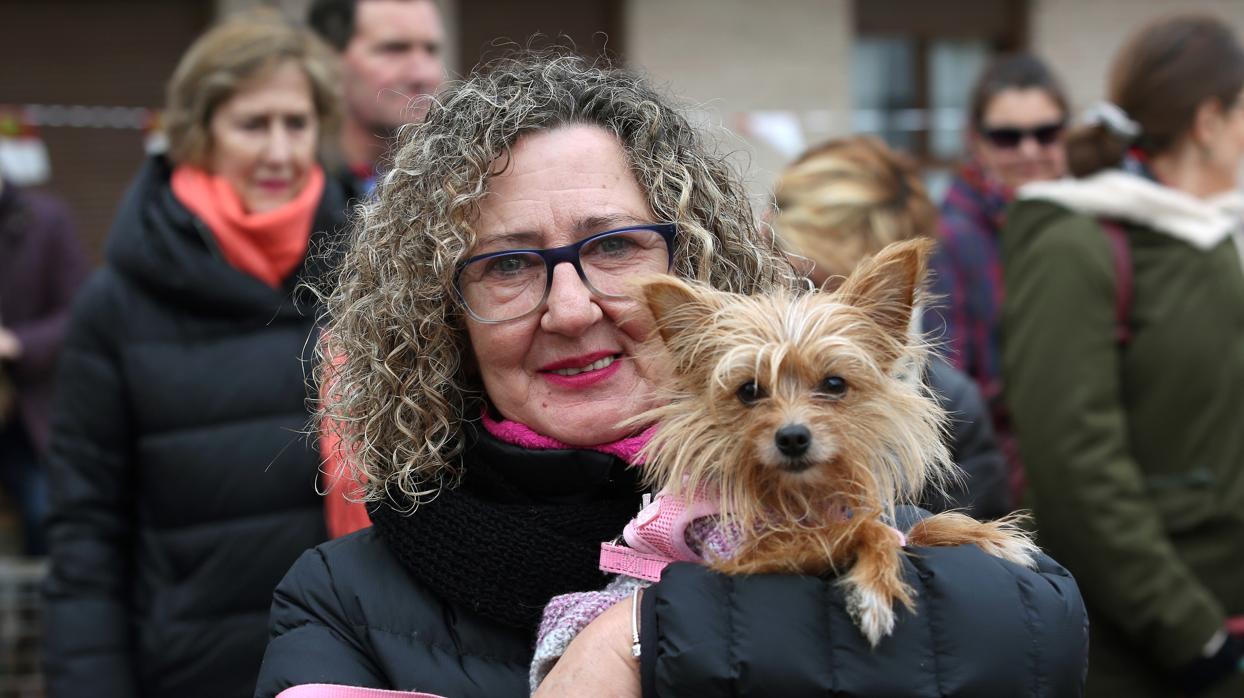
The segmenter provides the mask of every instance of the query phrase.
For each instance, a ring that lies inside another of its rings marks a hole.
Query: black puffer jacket
[[[873,652],[846,615],[842,593],[833,580],[795,576],[726,577],[694,565],[676,564],[644,595],[642,669],[645,695],[918,696],[1079,696],[1086,667],[1087,628],[1084,608],[1075,582],[1061,567],[1043,555],[1038,571],[1029,571],[966,547],[915,550],[906,563],[906,578],[920,594],[918,614],[900,613],[897,630]],[[272,635],[255,695],[268,698],[295,684],[328,683],[429,692],[450,697],[526,695],[532,634],[506,627],[461,605],[445,601],[413,578],[375,527],[308,550],[277,588],[272,613]],[[528,451],[522,466],[538,472],[545,454]],[[913,522],[922,512],[905,507],[900,525]],[[475,544],[468,540],[445,540],[445,548]],[[584,451],[585,464],[604,457]]]
[[[327,263],[316,255],[279,291],[233,268],[219,256],[210,233],[171,195],[168,162],[157,157],[146,164],[123,201],[108,243],[107,260],[80,295],[62,357],[50,447],[50,537],[52,564],[47,586],[47,672],[50,696],[250,696],[266,642],[267,612],[276,583],[300,553],[324,540],[322,501],[315,491],[319,457],[304,433],[308,422],[303,356],[311,341],[315,309],[294,284]],[[328,181],[315,219],[312,249],[322,248],[344,221],[348,196],[338,183]]]

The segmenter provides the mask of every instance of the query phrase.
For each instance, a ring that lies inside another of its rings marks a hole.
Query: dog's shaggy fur
[[[675,375],[670,402],[631,421],[660,425],[646,450],[646,476],[653,487],[678,493],[711,492],[719,494],[724,523],[745,535],[737,555],[712,565],[724,573],[840,573],[853,619],[874,646],[894,629],[894,600],[914,609],[914,590],[901,579],[903,542],[887,524],[897,504],[913,502],[930,482],[939,485],[956,476],[942,434],[946,417],[920,381],[925,346],[908,331],[931,243],[921,240],[893,244],[860,265],[836,292],[742,296],[691,285],[669,276],[646,280],[641,295],[654,318],[659,336],[673,358]],[[1030,567],[1037,548],[1012,519],[983,524],[959,513],[945,513],[922,520],[907,534],[910,546],[980,545],[987,553]]]

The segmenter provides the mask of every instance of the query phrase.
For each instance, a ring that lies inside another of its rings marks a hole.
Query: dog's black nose
[[[786,425],[777,430],[775,437],[775,442],[778,449],[785,457],[796,458],[805,454],[811,442],[811,434],[807,427],[802,425]]]

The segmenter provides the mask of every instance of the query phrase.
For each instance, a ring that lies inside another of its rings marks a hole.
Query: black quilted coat
[[[51,573],[47,582],[46,672],[50,697],[251,696],[267,638],[267,616],[273,590],[293,560],[325,538],[321,498],[316,493],[319,454],[304,434],[308,421],[304,358],[316,310],[294,286],[321,267],[316,256],[277,290],[229,266],[214,247],[214,238],[171,194],[167,161],[150,159],[123,201],[108,242],[106,262],[81,291],[62,356],[49,448]],[[347,207],[346,191],[329,179],[314,222],[313,250],[341,227]]]
[[[873,650],[847,617],[842,593],[833,580],[807,576],[726,577],[691,564],[676,564],[643,597],[641,674],[645,696],[974,696],[984,698],[1036,696],[1059,698],[1081,695],[1086,665],[1087,621],[1075,580],[1054,561],[1042,555],[1037,571],[1024,569],[966,547],[913,550],[905,565],[905,576],[919,594],[917,614],[901,613],[894,634]],[[256,697],[271,698],[293,684],[326,683],[421,691],[456,698],[526,695],[532,635],[499,624],[459,604],[447,602],[416,581],[373,527],[307,551],[277,589],[272,612],[272,640],[265,656]],[[523,466],[538,472],[544,459],[567,453],[525,451]],[[905,507],[900,527],[926,514]],[[591,461],[609,456],[583,451],[585,470]],[[445,540],[445,546],[480,545],[479,541]],[[467,468],[486,467],[466,451]]]

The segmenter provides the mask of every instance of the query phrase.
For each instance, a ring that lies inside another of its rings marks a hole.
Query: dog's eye
[[[848,387],[847,381],[843,378],[839,376],[828,376],[822,381],[818,387],[817,392],[831,399],[840,399],[847,393]]]
[[[748,381],[741,386],[735,394],[741,403],[747,406],[751,406],[765,396],[764,391],[759,387],[755,381]]]

